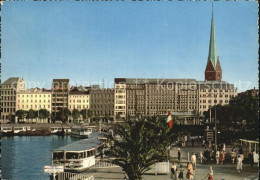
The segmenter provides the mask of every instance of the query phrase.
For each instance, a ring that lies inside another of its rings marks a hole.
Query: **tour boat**
[[[76,127],[72,127],[71,130],[71,136],[81,138],[87,138],[91,133],[92,135],[92,128],[87,127],[75,126]]]
[[[1,132],[4,133],[11,133],[12,131],[12,127],[1,127]]]
[[[62,127],[50,127],[50,130],[51,134],[55,134],[62,131]]]
[[[55,166],[64,166],[64,170],[67,171],[73,171],[80,172],[85,170],[95,165],[95,157],[101,151],[105,144],[105,142],[98,137],[102,134],[96,133],[94,133],[90,135],[88,139],[85,139],[74,142],[63,147],[58,148],[52,151],[52,164]]]
[[[30,126],[17,126],[19,127],[14,127],[13,129],[13,133],[16,134],[21,133],[19,132],[23,132],[30,131]]]

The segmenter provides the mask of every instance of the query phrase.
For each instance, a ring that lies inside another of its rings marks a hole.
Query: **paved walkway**
[[[208,171],[210,165],[212,165],[214,173],[214,180],[257,180],[258,178],[258,168],[256,163],[252,169],[249,164],[245,164],[243,165],[243,169],[240,174],[237,173],[236,168],[236,164],[227,163],[222,165],[210,164],[197,164],[197,167],[195,173],[195,177],[194,175],[195,180],[201,180],[207,175]],[[116,180],[117,179],[123,179],[124,175],[122,170],[118,167],[116,168],[101,168],[91,169],[86,172],[84,172],[84,174],[93,175],[95,179],[99,180],[108,179],[112,180],[112,179]],[[188,145],[187,147],[181,149],[183,156],[184,159],[187,159],[187,155],[189,151],[190,156],[192,152],[198,153],[204,149],[200,146],[202,145],[195,145],[194,149],[192,147]],[[164,175],[145,174],[143,177],[146,180],[169,180],[170,178],[170,174]],[[177,147],[173,148],[170,152],[171,157],[174,159],[177,157]],[[185,167],[184,175],[185,175],[187,171]],[[226,150],[229,151],[229,149]]]

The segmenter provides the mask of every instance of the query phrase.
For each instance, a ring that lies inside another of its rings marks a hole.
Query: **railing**
[[[66,172],[62,172],[64,173],[59,173],[58,176],[57,180],[94,180],[94,176],[84,175],[86,174],[81,174]]]
[[[96,159],[95,165],[90,168],[105,168],[116,167],[120,167],[118,166],[113,164],[105,161],[105,160],[100,159]]]

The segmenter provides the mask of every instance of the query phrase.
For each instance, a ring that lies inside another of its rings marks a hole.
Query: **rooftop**
[[[102,140],[99,140],[98,137],[103,135],[99,133],[92,133],[89,137],[88,139],[85,139],[77,141],[62,147],[56,149],[53,151],[83,151],[95,148],[99,146],[103,143]]]

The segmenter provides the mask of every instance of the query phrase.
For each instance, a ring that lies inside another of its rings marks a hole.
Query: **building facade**
[[[233,84],[230,84],[224,81],[198,81],[197,84],[197,86],[199,94],[198,98],[199,106],[198,108],[199,112],[200,116],[201,115],[210,108],[217,104],[224,105],[229,103],[230,99],[236,96],[237,96],[237,90],[234,86]]]
[[[4,120],[8,120],[8,115],[10,114],[12,115],[12,119],[14,119],[15,114],[16,110],[16,96],[17,92],[21,91],[26,89],[25,82],[22,78],[16,77],[12,77],[8,79],[1,84],[1,107],[2,105],[1,114],[1,119]]]
[[[115,80],[115,112],[114,116],[117,116],[117,113],[120,113],[121,117],[127,119],[132,119],[141,116],[145,116],[166,115],[169,110],[175,115],[179,117],[179,124],[199,124],[203,113],[216,104],[228,104],[231,98],[237,95],[237,90],[233,85],[223,81],[197,81],[194,79],[139,79],[117,78]]]
[[[101,88],[97,89],[93,88],[90,91],[90,108],[93,114],[93,116],[100,117],[108,117],[113,118],[114,116],[114,89],[106,88]]]
[[[84,109],[89,109],[90,107],[90,98],[89,91],[87,90],[80,90],[76,87],[75,87],[71,90],[70,91],[68,97],[68,106],[71,112],[75,109],[78,109],[80,111]]]
[[[52,114],[57,115],[60,109],[67,108],[68,108],[68,103],[69,85],[69,79],[53,79],[52,88]]]
[[[254,89],[256,88],[248,90],[247,90],[238,94],[238,96],[248,96],[255,97],[259,96],[259,89]]]
[[[41,109],[45,109],[49,111],[50,113],[52,112],[51,103],[52,98],[52,94],[51,90],[41,89],[37,88],[33,88],[33,89],[24,90],[24,91],[17,92],[16,97],[16,110],[23,110],[28,111],[31,109],[37,111]]]

